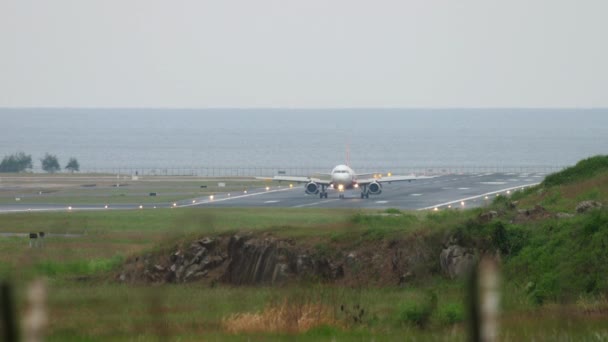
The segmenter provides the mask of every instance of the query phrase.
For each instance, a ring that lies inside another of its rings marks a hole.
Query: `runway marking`
[[[277,203],[281,201],[277,200],[269,200],[264,202],[266,204]]]
[[[292,190],[294,189],[292,188],[283,188],[285,189],[281,189],[265,191],[256,193],[250,193],[242,195],[222,198],[210,200],[206,200],[194,203],[187,204],[181,205],[177,205],[178,208],[185,207],[199,206],[200,205],[218,202],[226,201],[230,200],[243,198],[255,196],[277,192]]]
[[[491,185],[501,185],[506,184],[506,182],[502,182],[497,181],[493,182],[480,182],[480,184]]]
[[[141,209],[137,206],[129,207],[107,208],[103,207],[85,207],[79,208],[74,206],[70,209],[67,207],[45,208],[10,209],[6,210],[0,209],[0,213],[34,212],[69,211],[86,211],[109,210],[132,210]],[[195,203],[179,204],[171,208],[177,208],[198,206],[210,203],[226,201],[228,200],[256,196],[270,193],[291,190],[295,188],[284,188],[282,189],[272,190],[255,193],[251,193],[238,196],[234,196],[221,198],[216,198],[210,201],[206,196],[204,201],[201,197],[187,201],[195,200]],[[144,209],[151,209],[151,207],[144,206]]]
[[[341,199],[330,199],[328,200],[322,201],[310,203],[299,205],[294,206],[291,208],[300,208],[309,206],[313,206],[319,204],[326,203],[339,200]]]
[[[374,203],[379,204],[384,204],[388,203],[388,201],[382,200],[381,201],[377,201]]]
[[[458,190],[468,190],[471,188],[464,187],[460,187],[462,188],[458,188]]]
[[[507,191],[524,187],[534,186],[539,184],[541,183],[532,183],[528,184],[525,184],[513,187],[503,189],[486,193],[479,195],[469,197],[438,204],[418,209],[419,211],[433,209],[437,207],[441,207],[470,200],[477,199],[486,196],[496,194]]]
[[[62,208],[44,208],[12,209],[0,209],[0,214],[5,213],[33,212],[38,212],[69,211],[85,211],[106,210],[110,210],[104,208],[88,207],[80,208],[72,207],[72,209],[69,209],[66,207]],[[131,208],[113,208],[113,210],[127,210],[136,209],[136,207]]]
[[[418,196],[422,196],[422,194],[416,193],[412,194],[409,195],[411,196],[416,196],[414,197]]]

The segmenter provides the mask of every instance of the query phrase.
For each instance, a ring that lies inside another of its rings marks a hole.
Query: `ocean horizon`
[[[560,167],[574,164],[580,159],[608,152],[608,109],[462,108],[420,109],[374,108],[303,109],[265,108],[248,109],[238,108],[187,109],[117,108],[0,108],[0,157],[21,151],[32,156],[36,172],[40,170],[39,160],[46,153],[56,154],[63,166],[71,156],[77,158],[83,171],[99,172],[120,169],[139,170],[226,168],[274,169],[327,170],[337,164],[346,162],[346,150],[350,150],[350,164],[356,169],[367,170],[443,168],[509,168]]]

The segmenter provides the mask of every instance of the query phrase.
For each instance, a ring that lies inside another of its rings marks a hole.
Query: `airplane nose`
[[[347,181],[348,179],[348,175],[346,174],[337,174],[335,178],[338,181]]]

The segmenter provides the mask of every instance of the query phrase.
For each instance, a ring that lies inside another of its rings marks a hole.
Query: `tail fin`
[[[345,161],[347,166],[350,167],[350,147],[348,143],[346,146],[346,159]]]

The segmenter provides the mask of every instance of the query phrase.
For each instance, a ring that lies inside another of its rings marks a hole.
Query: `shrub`
[[[261,312],[249,313],[239,313],[230,315],[222,320],[222,325],[225,331],[232,333],[300,333],[316,329],[312,334],[318,334],[322,335],[327,334],[331,335],[337,331],[330,327],[340,326],[340,322],[335,319],[334,310],[330,307],[320,303],[292,301],[285,300],[280,303],[267,306]]]
[[[493,206],[498,207],[508,207],[509,203],[509,199],[507,196],[503,195],[499,195],[495,197],[492,203]]]
[[[401,214],[401,211],[399,209],[393,208],[389,208],[384,211],[384,212],[388,214]]]
[[[65,167],[66,170],[68,170],[73,173],[79,171],[79,164],[76,158],[70,158],[68,162]]]
[[[512,225],[505,225],[501,220],[493,223],[491,227],[492,233],[492,246],[500,251],[502,255],[513,255],[518,253],[525,244],[527,236],[525,230],[518,226]]]
[[[48,153],[46,153],[44,157],[44,158],[41,159],[42,169],[47,172],[52,173],[56,172],[61,169],[60,168],[59,162],[56,156]]]
[[[423,303],[409,302],[402,304],[398,309],[397,315],[400,323],[412,324],[422,328],[426,327],[430,320],[431,316],[435,310],[437,305],[437,297],[435,293],[431,292],[426,297]]]
[[[32,159],[30,155],[25,155],[22,151],[8,156],[5,156],[0,164],[0,172],[22,172],[28,169],[32,169]]]
[[[442,324],[450,325],[464,321],[465,311],[463,305],[458,303],[448,303],[448,304],[440,306],[437,311],[437,315],[439,320]]]
[[[518,250],[517,254],[510,256],[505,265],[506,278],[526,282],[531,282],[536,285],[528,291],[532,301],[537,304],[541,304],[547,301],[558,301],[574,299],[583,294],[593,294],[608,291],[608,254],[605,249],[608,241],[608,209],[599,209],[584,215],[579,215],[570,220],[548,221],[541,226],[529,227],[525,229],[514,226],[512,236],[508,226],[507,231],[512,250]]]
[[[115,256],[111,258],[76,261],[67,263],[62,263],[50,261],[43,262],[35,265],[35,269],[40,273],[47,276],[70,275],[92,275],[96,273],[105,272],[112,270],[123,262],[123,258],[120,256]]]
[[[589,178],[603,171],[608,171],[608,155],[599,155],[579,161],[575,166],[567,168],[559,172],[548,175],[542,183],[544,186],[553,186],[566,184]]]

